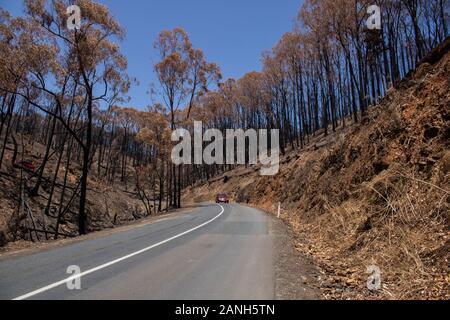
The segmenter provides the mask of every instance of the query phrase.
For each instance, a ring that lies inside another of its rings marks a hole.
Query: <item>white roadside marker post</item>
[[[279,202],[278,209],[278,216],[277,214],[278,220],[280,218],[281,210],[281,202]]]

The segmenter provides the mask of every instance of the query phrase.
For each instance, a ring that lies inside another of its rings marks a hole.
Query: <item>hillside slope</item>
[[[78,210],[79,198],[76,192],[81,171],[81,166],[75,165],[67,171],[67,188],[63,189],[66,172],[65,168],[61,166],[57,175],[54,190],[52,190],[52,181],[57,166],[58,158],[56,154],[50,157],[43,174],[43,181],[40,192],[37,196],[32,197],[22,190],[20,181],[22,177],[27,183],[29,188],[34,185],[36,177],[34,172],[27,170],[23,171],[12,165],[13,149],[13,143],[8,143],[5,155],[5,167],[0,173],[0,251],[18,248],[30,246],[32,242],[49,241],[54,238],[55,226],[58,215],[60,215],[59,238],[78,237]],[[88,179],[89,185],[87,199],[87,207],[89,227],[90,232],[101,230],[135,222],[148,216],[142,202],[137,193],[134,177],[135,173],[131,167],[127,167],[128,181],[121,182],[119,177],[113,183],[100,176],[94,169]],[[45,150],[44,146],[26,137],[23,159],[37,163],[41,162]],[[60,213],[58,203],[64,196],[64,211]],[[54,194],[47,214],[45,214],[50,194]]]
[[[198,185],[186,191],[185,198],[196,201],[213,200],[216,192],[228,192],[235,201],[245,203],[276,213],[279,201],[282,207],[281,218],[291,225],[298,237],[296,244],[298,250],[313,257],[324,276],[319,279],[325,298],[388,299],[450,299],[449,276],[450,138],[450,42],[448,41],[424,60],[416,70],[389,92],[379,105],[371,108],[360,124],[340,128],[330,136],[317,135],[304,150],[288,152],[281,160],[280,173],[273,177],[261,177],[257,167],[245,168],[241,167],[203,185]],[[368,291],[366,267],[376,265],[381,269],[382,288],[378,291]]]

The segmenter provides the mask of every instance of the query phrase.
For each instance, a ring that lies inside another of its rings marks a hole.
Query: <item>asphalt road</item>
[[[0,299],[94,299],[148,299],[152,300],[169,299],[177,300],[184,299],[200,300],[223,299],[271,299],[275,298],[274,261],[274,241],[269,232],[269,217],[260,211],[235,204],[226,205],[204,204],[187,213],[176,215],[172,217],[105,236],[98,237],[19,257],[0,258]],[[67,268],[73,265],[79,266],[81,273],[80,281],[81,289],[69,289],[67,284],[72,285],[77,283],[72,274],[67,273]]]

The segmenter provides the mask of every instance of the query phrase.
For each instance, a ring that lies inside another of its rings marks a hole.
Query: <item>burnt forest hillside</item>
[[[281,201],[281,218],[291,226],[297,236],[296,249],[312,257],[322,273],[319,283],[326,298],[372,298],[399,299],[450,298],[449,279],[450,163],[450,43],[448,40],[423,60],[421,64],[394,88],[393,86],[379,104],[371,108],[361,123],[340,128],[333,134],[318,133],[304,150],[287,152],[280,160],[280,173],[273,177],[260,177],[258,168],[239,168],[187,191],[186,200],[203,201],[213,200],[217,192],[228,192],[236,202],[245,203],[276,214]],[[381,268],[383,283],[382,292],[372,293],[366,287],[366,268],[370,264]]]

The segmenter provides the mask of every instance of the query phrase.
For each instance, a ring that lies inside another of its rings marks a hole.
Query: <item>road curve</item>
[[[235,299],[271,299],[275,297],[273,239],[269,232],[269,217],[260,211],[235,204],[223,205],[203,204],[186,214],[180,214],[170,218],[93,239],[81,241],[45,251],[13,258],[0,258],[0,299],[55,299],[92,300],[111,299],[188,300]],[[67,268],[73,265],[79,266],[81,271],[81,289],[68,289],[67,278],[72,285],[74,279],[67,272]]]

